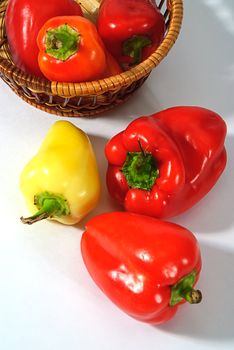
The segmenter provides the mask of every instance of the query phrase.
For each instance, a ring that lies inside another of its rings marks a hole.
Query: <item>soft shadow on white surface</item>
[[[104,150],[106,144],[108,140],[106,138],[95,135],[89,135],[90,140],[93,146],[93,147],[97,161],[99,172],[101,184],[101,195],[100,200],[96,208],[85,217],[81,222],[76,225],[80,228],[84,227],[86,222],[93,217],[102,213],[107,212],[114,211],[118,211],[122,210],[122,207],[112,200],[108,193],[106,185],[106,179],[107,161],[105,157]]]
[[[234,257],[234,253],[201,243],[201,249],[203,260],[203,266],[200,278],[198,282],[197,287],[203,292],[203,299],[200,305],[183,305],[176,315],[174,319],[166,324],[158,327],[163,332],[173,333],[196,339],[197,338],[215,342],[218,341],[227,342],[234,339],[234,305],[233,301],[234,281],[233,275]]]
[[[232,4],[233,0],[203,0],[203,2],[214,14],[217,17],[218,23],[222,25],[226,30],[226,31],[232,35],[234,35],[234,14],[232,11]]]
[[[154,92],[154,90],[149,82],[149,77],[141,87],[132,94],[126,101],[110,110],[99,115],[93,117],[94,119],[100,117],[106,119],[106,123],[111,117],[111,121],[116,120],[120,122],[126,122],[126,126],[132,120],[138,117],[145,115],[149,115],[154,113],[162,109],[162,106],[160,102]],[[155,80],[154,82],[155,86],[160,83]]]
[[[204,340],[212,342],[228,342],[234,339],[233,325],[234,319],[234,306],[233,299],[234,281],[233,277],[234,253],[227,250],[217,248],[201,243],[201,248],[203,260],[203,268],[197,286],[203,292],[203,299],[200,305],[182,305],[173,319],[165,325],[155,326],[155,330],[166,333],[170,336],[174,335],[200,340]],[[46,238],[38,235],[32,239],[31,246],[35,252],[35,256],[40,255],[45,264],[52,265],[49,267],[56,270],[59,274],[64,275],[65,279],[69,279],[77,290],[78,298],[85,298],[90,308],[93,303],[96,311],[100,308],[105,307],[107,313],[110,308],[114,317],[119,318],[119,311],[96,286],[93,282],[85,268],[79,250],[79,233],[71,236],[68,231],[67,245],[64,247],[65,239],[60,233],[55,235],[55,227],[51,228],[51,237]]]
[[[234,17],[234,12],[233,1],[224,0],[220,1],[214,0],[208,2],[213,5],[208,6],[206,0],[184,0],[184,16],[181,33],[175,45],[167,56],[153,72],[147,83],[155,87],[154,94],[162,107],[165,108],[177,105],[198,105],[215,110],[219,113],[226,117],[232,114],[234,107],[233,90],[234,92],[234,78],[230,79],[230,72],[233,71],[234,53],[233,36],[227,28],[227,22],[225,18],[221,21],[217,16],[217,3],[222,2],[221,6],[229,9],[230,16]]]
[[[112,200],[107,191],[106,184],[106,176],[107,162],[105,157],[104,150],[107,140],[106,138],[95,135],[88,135],[92,144],[97,161],[100,176],[101,186],[101,196],[98,205],[85,217],[77,224],[72,226],[65,226],[54,221],[54,222],[47,221],[36,223],[31,226],[24,226],[25,230],[25,244],[27,244],[34,250],[36,254],[42,257],[45,262],[50,265],[61,274],[75,283],[81,286],[82,284],[80,280],[84,269],[82,259],[80,253],[80,239],[83,231],[84,231],[86,222],[93,217],[97,215],[105,212],[122,210],[122,208]],[[80,291],[83,291],[83,287],[79,287]],[[46,236],[42,231],[47,231]]]

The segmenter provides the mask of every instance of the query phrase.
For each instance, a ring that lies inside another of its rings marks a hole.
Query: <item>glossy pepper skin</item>
[[[97,285],[117,306],[135,319],[148,323],[157,324],[164,323],[173,317],[179,306],[187,300],[191,304],[200,302],[202,297],[201,292],[193,288],[198,279],[201,268],[201,256],[198,243],[194,235],[186,229],[180,226],[150,217],[126,212],[113,212],[100,215],[93,218],[86,224],[86,230],[83,234],[81,242],[81,251],[86,268]]]
[[[106,69],[106,56],[104,46],[97,32],[95,25],[86,18],[79,16],[61,16],[57,17],[53,17],[46,22],[39,32],[37,39],[39,50],[38,62],[41,70],[47,79],[54,81],[71,82],[79,82],[95,80],[100,78],[104,73]]]
[[[164,18],[158,9],[154,1],[146,0],[103,0],[100,6],[97,21],[97,25],[98,31],[107,48],[118,61],[121,64],[126,68],[132,65],[138,64],[155,51],[163,39],[165,31],[165,23]]]
[[[88,137],[84,132],[68,121],[56,121],[49,130],[38,152],[25,167],[20,176],[20,187],[29,209],[33,214],[30,218],[21,218],[23,223],[31,224],[37,221],[48,218],[66,224],[70,225],[78,223],[83,217],[95,207],[98,201],[100,193],[100,181],[95,156],[90,142]]]
[[[209,192],[218,180],[226,165],[226,153],[224,145],[226,133],[226,126],[224,120],[214,112],[200,107],[183,106],[174,107],[146,117],[141,117],[130,123],[126,129],[115,136],[107,143],[105,151],[108,162],[107,179],[107,186],[111,196],[124,206],[126,210],[159,218],[166,218],[175,216],[185,211],[193,206]]]
[[[39,31],[46,21],[52,17],[63,15],[72,15],[83,16],[80,5],[73,0],[51,0],[46,2],[46,4],[36,0],[9,0],[6,12],[5,20],[6,32],[13,61],[18,67],[27,73],[34,74],[32,75],[43,77],[38,64],[38,55],[39,51],[36,40]]]
[[[102,78],[106,78],[120,74],[124,71],[123,70],[119,64],[113,56],[106,50],[106,68],[102,77]]]

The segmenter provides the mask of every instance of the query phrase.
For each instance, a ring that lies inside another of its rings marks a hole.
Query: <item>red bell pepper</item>
[[[75,0],[50,0],[45,3],[37,0],[9,0],[6,12],[5,20],[6,32],[9,46],[13,61],[19,68],[28,73],[38,76],[43,76],[38,65],[38,55],[39,51],[36,40],[39,30],[46,21],[52,17],[63,15],[73,15],[82,16],[82,11],[80,6]]]
[[[102,78],[108,78],[108,77],[117,75],[122,73],[123,71],[121,67],[114,57],[106,50],[106,63],[107,63],[105,72],[104,73]]]
[[[79,82],[95,80],[101,78],[105,72],[107,64],[105,48],[99,36],[95,26],[92,22],[85,18],[80,16],[58,16],[50,19],[45,23],[39,32],[37,40],[39,49],[39,54],[38,58],[39,66],[43,74],[50,80],[68,82]]]
[[[100,5],[97,22],[98,31],[104,42],[107,48],[117,60],[120,64],[128,66],[129,64],[134,65],[139,63],[155,51],[163,39],[165,31],[165,21],[163,16],[158,9],[154,1],[150,0],[103,0]]]
[[[215,184],[225,168],[226,162],[226,154],[224,143],[226,132],[226,126],[224,120],[216,113],[203,108],[186,106],[170,108],[147,117],[141,117],[130,123],[126,129],[115,136],[107,143],[105,150],[106,156],[109,163],[107,173],[107,186],[111,195],[129,211],[161,218],[171,217],[179,214],[190,208],[207,194]]]
[[[95,282],[106,295],[120,308],[132,317],[144,322],[156,324],[165,322],[172,318],[176,312],[179,305],[187,301],[192,304],[200,302],[202,297],[201,292],[193,288],[198,279],[201,268],[201,257],[198,243],[194,235],[186,229],[178,225],[142,215],[124,212],[113,212],[100,215],[93,218],[86,224],[86,231],[82,234],[81,249],[83,259],[88,271]]]

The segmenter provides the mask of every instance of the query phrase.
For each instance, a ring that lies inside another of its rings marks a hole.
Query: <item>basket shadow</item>
[[[128,122],[138,117],[145,115],[150,115],[162,109],[162,107],[157,96],[155,96],[151,87],[152,82],[151,79],[151,75],[144,84],[134,92],[132,94],[127,100],[115,107],[109,111],[102,113],[101,118],[107,118],[113,120],[115,119]],[[101,116],[96,116],[97,118]]]
[[[233,322],[234,324],[234,305],[233,301],[234,279],[233,280],[234,253],[201,243],[201,250],[203,258],[203,267],[200,280],[198,282],[198,288],[202,290],[203,299],[200,305],[190,305],[188,304],[182,305],[174,319],[162,326],[156,326],[163,332],[165,332],[177,334],[192,338],[197,338],[212,341],[229,341],[234,339]]]

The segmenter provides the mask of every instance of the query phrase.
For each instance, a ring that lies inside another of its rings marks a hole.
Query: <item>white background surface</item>
[[[200,349],[234,349],[234,193],[234,37],[234,0],[185,0],[185,15],[181,35],[167,58],[153,72],[142,88],[123,106],[94,119],[72,119],[72,122],[90,135],[97,157],[103,185],[101,202],[97,209],[76,227],[67,227],[54,223],[42,222],[30,227],[21,224],[18,217],[28,214],[18,185],[20,171],[37,150],[48,129],[58,118],[35,109],[18,98],[7,85],[0,81],[0,197],[0,216],[1,221],[0,238],[0,350],[101,349],[147,349]],[[226,143],[228,155],[228,164],[226,170],[214,189],[194,208],[173,220],[193,231],[200,242],[203,258],[203,269],[198,286],[203,292],[203,302],[195,306],[185,305],[181,307],[174,319],[165,325],[154,327],[135,321],[116,308],[95,286],[85,269],[81,258],[79,244],[86,220],[95,214],[116,209],[110,201],[105,188],[105,177],[106,163],[103,151],[106,140],[127,126],[131,120],[142,115],[147,115],[170,106],[191,104],[210,108],[222,115],[228,126],[228,135]]]

